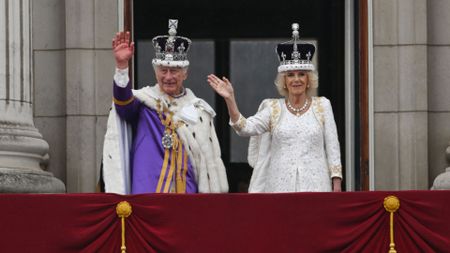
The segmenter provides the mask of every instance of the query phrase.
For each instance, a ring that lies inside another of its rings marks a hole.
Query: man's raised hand
[[[116,67],[120,69],[123,69],[128,68],[128,63],[129,61],[132,57],[134,53],[134,42],[130,41],[130,32],[128,31],[124,32],[122,31],[115,34],[117,35],[112,39],[112,47],[116,63]]]

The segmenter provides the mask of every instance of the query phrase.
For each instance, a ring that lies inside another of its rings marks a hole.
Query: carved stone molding
[[[0,60],[0,192],[25,192],[29,193],[54,192],[65,192],[65,185],[50,173],[44,171],[43,165],[48,158],[49,145],[35,127],[33,122],[32,89],[32,76],[33,70],[31,48],[31,24],[30,20],[31,0],[22,0],[18,1],[6,0],[0,6]]]

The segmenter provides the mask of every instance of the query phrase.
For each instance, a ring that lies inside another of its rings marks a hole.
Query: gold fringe
[[[395,249],[394,236],[394,212],[395,212],[399,209],[400,205],[400,203],[399,199],[395,196],[392,195],[387,197],[384,200],[384,207],[386,211],[390,213],[390,242],[389,246],[390,248],[388,252],[389,253],[398,253]]]
[[[123,202],[119,202],[116,207],[116,212],[118,216],[121,220],[121,229],[122,227],[121,234],[122,241],[121,248],[121,253],[126,253],[125,234],[125,218],[129,217],[130,216],[132,212],[132,208],[130,204],[126,201],[121,201]]]

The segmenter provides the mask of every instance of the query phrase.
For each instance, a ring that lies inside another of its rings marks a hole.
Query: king
[[[228,191],[228,182],[213,122],[215,112],[207,102],[195,96],[189,88],[185,88],[183,84],[187,77],[189,64],[187,53],[191,44],[191,39],[177,35],[178,20],[169,20],[169,28],[168,35],[155,36],[152,41],[155,51],[155,57],[152,61],[157,84],[133,91],[129,76],[128,63],[134,53],[134,45],[129,32],[118,32],[111,43],[116,64],[116,70],[113,80],[113,105],[108,120],[104,144],[102,176],[104,183],[105,191],[123,194],[154,193],[219,193]]]

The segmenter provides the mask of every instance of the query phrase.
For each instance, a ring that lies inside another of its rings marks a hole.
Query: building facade
[[[369,156],[369,190],[390,190],[429,189],[438,175],[444,172],[447,164],[445,151],[450,141],[450,89],[448,82],[450,71],[450,33],[447,28],[450,24],[450,2],[445,0],[367,0],[367,23],[368,41],[366,45],[368,57],[368,98],[366,106],[368,110]],[[30,68],[21,70],[30,72],[30,92],[28,101],[32,109],[34,126],[48,144],[49,159],[43,168],[65,183],[67,192],[91,192],[95,190],[102,156],[102,149],[107,117],[111,104],[114,61],[111,50],[111,39],[127,20],[127,3],[133,1],[119,0],[22,0],[18,1],[1,0],[0,12],[7,13],[1,24],[1,41],[5,45],[11,42],[13,27],[22,27],[15,14],[29,22],[30,33],[24,33],[23,41],[30,41],[29,53],[21,56],[31,61]],[[360,106],[355,96],[359,90],[357,58],[359,51],[357,26],[362,25],[357,18],[362,1],[340,0],[332,10],[341,10],[343,29],[338,32],[343,40],[344,54],[329,54],[346,64],[341,73],[345,90],[341,99],[345,114],[340,132],[345,142],[341,151],[345,161],[347,190],[359,190],[358,183],[359,169],[358,138],[360,117],[356,115]],[[9,75],[18,66],[12,61],[0,65],[4,84],[7,77],[12,86],[21,84]],[[133,66],[138,78],[144,75],[140,69],[147,55],[138,52]],[[6,102],[10,97],[11,89],[1,93],[0,101]],[[21,2],[21,12],[11,12],[14,3]],[[220,102],[214,101],[219,116],[227,112],[220,109]],[[199,35],[199,40],[206,49],[212,46]],[[3,58],[12,50],[5,47],[0,52]],[[141,19],[132,15],[131,22],[137,26]],[[184,14],[180,14],[184,20],[189,18]],[[0,117],[0,121],[8,122],[5,118]],[[225,150],[226,155],[230,156],[230,150]],[[157,24],[164,27],[165,23]]]

